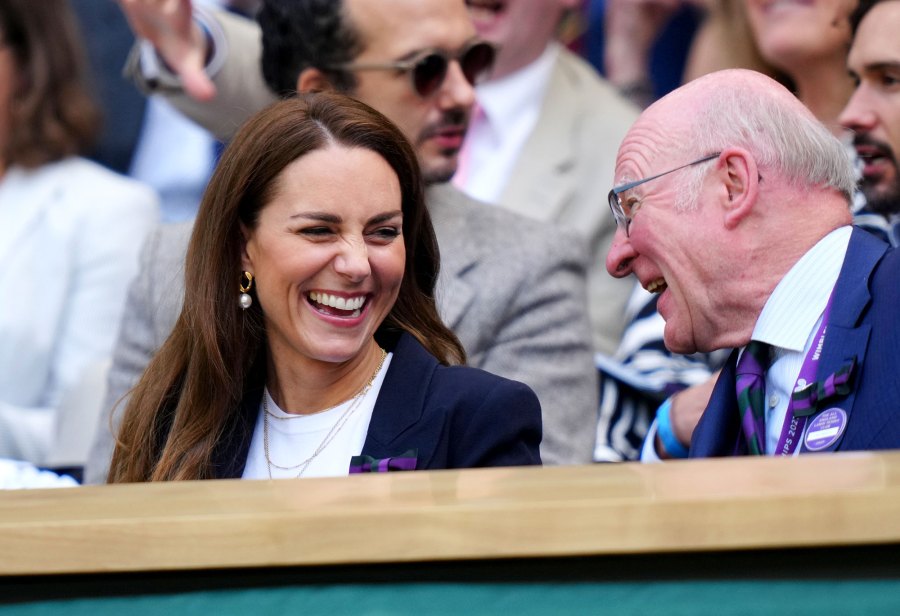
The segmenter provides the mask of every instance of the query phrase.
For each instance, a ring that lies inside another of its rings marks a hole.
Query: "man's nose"
[[[632,273],[632,263],[637,254],[625,233],[623,229],[619,227],[616,231],[613,242],[606,257],[606,267],[609,274],[614,277],[621,278],[628,276]]]
[[[868,95],[865,85],[860,85],[856,89],[845,107],[838,118],[840,125],[846,129],[856,132],[867,132],[873,129],[877,123],[877,116],[868,100]]]
[[[446,110],[453,109],[461,109],[470,110],[475,101],[475,92],[474,88],[465,77],[460,64],[456,59],[449,62],[447,70],[447,74],[439,92],[439,101],[441,108]]]

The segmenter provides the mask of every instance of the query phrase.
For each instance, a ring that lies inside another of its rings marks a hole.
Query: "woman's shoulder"
[[[119,228],[124,235],[132,239],[137,232],[142,238],[159,220],[159,200],[155,191],[147,185],[107,169],[98,164],[83,158],[71,157],[22,173],[22,181],[46,197],[40,199],[58,225],[81,227],[84,233],[96,228],[102,233],[110,233]]]
[[[417,375],[417,381],[425,380],[427,383],[428,397],[432,399],[464,401],[468,403],[508,396],[519,398],[537,397],[526,384],[497,375],[478,368],[461,365],[443,365],[432,355],[410,334],[402,334],[393,349],[395,356],[391,366],[402,371],[404,375]]]
[[[22,173],[24,180],[45,187],[51,187],[59,202],[70,208],[81,207],[86,210],[103,212],[124,209],[132,214],[149,213],[158,214],[159,200],[155,191],[150,187],[131,178],[121,175],[94,162],[80,157],[69,157]]]

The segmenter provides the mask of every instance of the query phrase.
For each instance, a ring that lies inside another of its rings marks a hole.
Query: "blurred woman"
[[[5,0],[0,3],[0,261],[0,285],[7,297],[0,315],[0,456],[42,463],[52,446],[56,410],[61,401],[79,382],[86,369],[108,358],[114,341],[128,283],[136,271],[138,252],[144,235],[156,221],[158,206],[154,192],[78,157],[95,134],[97,115],[86,86],[81,49],[66,0]]]
[[[857,3],[852,0],[744,0],[750,25],[760,54],[764,60],[784,73],[793,83],[795,94],[814,115],[836,135],[843,133],[837,119],[855,88],[846,68],[846,57],[851,38],[849,15]]]
[[[332,93],[281,101],[249,120],[227,148],[204,196],[190,243],[185,268],[185,301],[176,326],[130,396],[108,478],[113,482],[241,477],[254,478],[342,475],[359,471],[539,464],[540,407],[532,391],[524,385],[471,368],[448,365],[464,361],[464,351],[453,333],[439,320],[433,299],[439,256],[414,151],[388,119],[361,103]]]

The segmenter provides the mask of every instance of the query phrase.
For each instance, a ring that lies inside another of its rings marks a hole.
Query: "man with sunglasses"
[[[266,0],[258,18],[263,34],[262,70],[267,83],[260,81],[259,55],[233,52],[226,63],[221,56],[225,50],[258,49],[258,30],[252,22],[222,13],[205,13],[192,20],[190,1],[182,1],[173,13],[165,13],[156,2],[137,0],[122,5],[138,35],[155,42],[167,65],[180,73],[180,81],[164,72],[143,77],[147,87],[169,93],[174,103],[225,139],[245,118],[275,98],[273,91],[287,97],[297,91],[337,89],[375,107],[396,123],[416,148],[424,175],[430,185],[426,198],[440,246],[442,260],[437,299],[442,317],[462,340],[470,364],[526,383],[534,389],[543,407],[544,435],[541,452],[546,464],[590,462],[597,397],[585,296],[586,249],[579,236],[473,201],[446,183],[453,175],[474,98],[472,83],[489,68],[494,51],[477,37],[462,0]],[[131,386],[152,353],[171,328],[180,302],[178,264],[184,255],[189,229],[163,231],[149,242],[144,255],[145,268],[133,288],[109,382],[109,406]],[[104,417],[86,471],[87,480],[101,480],[113,443]],[[144,51],[144,60],[152,65],[156,55]],[[215,88],[202,71],[214,74]],[[179,94],[182,84],[193,96]]]
[[[608,201],[619,228],[606,264],[613,276],[635,275],[646,290],[659,295],[658,309],[665,321],[665,345],[672,352],[689,353],[736,347],[720,375],[691,441],[690,456],[781,455],[842,450],[900,448],[900,427],[894,419],[900,407],[900,374],[894,357],[900,341],[896,304],[900,299],[900,253],[867,232],[853,227],[849,206],[855,185],[853,169],[841,143],[788,91],[769,78],[750,71],[723,71],[695,80],[651,106],[632,127],[618,152],[616,182]]]

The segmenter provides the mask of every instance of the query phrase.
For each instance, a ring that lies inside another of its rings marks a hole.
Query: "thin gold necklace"
[[[264,451],[267,463],[269,479],[273,479],[272,472],[273,467],[282,470],[291,470],[300,469],[296,477],[301,477],[315,458],[331,443],[361,404],[381,370],[388,352],[381,348],[381,356],[378,366],[366,384],[350,399],[317,413],[335,409],[344,404],[350,403],[333,425],[321,442],[310,456],[296,465],[282,466],[272,461],[269,448],[269,416],[288,420],[270,412],[267,401],[268,393],[264,391],[263,398],[264,422]],[[295,417],[304,417],[304,415],[298,415]]]

